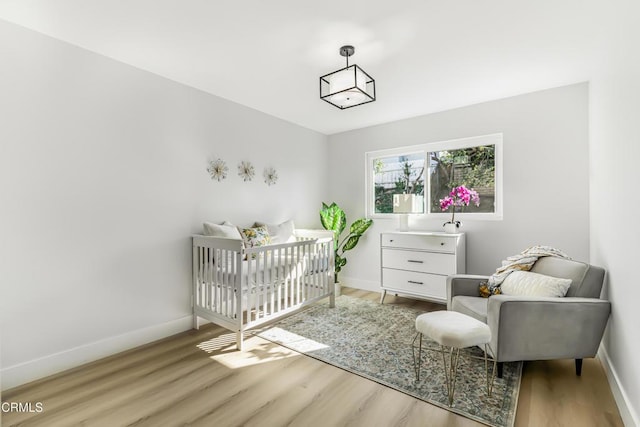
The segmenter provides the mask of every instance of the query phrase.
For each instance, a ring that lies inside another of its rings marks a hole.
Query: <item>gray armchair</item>
[[[581,375],[582,359],[596,355],[611,309],[610,302],[600,298],[605,273],[604,269],[580,262],[554,257],[542,257],[532,267],[531,272],[573,280],[565,298],[550,298],[495,295],[485,299],[479,296],[478,287],[480,280],[487,280],[486,276],[459,275],[449,276],[447,280],[447,309],[460,312],[487,323],[492,333],[490,348],[498,363],[498,376],[502,377],[502,362],[532,360],[575,358],[576,374]]]

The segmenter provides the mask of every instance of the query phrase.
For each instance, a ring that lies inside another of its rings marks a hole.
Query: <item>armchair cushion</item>
[[[502,295],[509,295],[551,297],[564,297],[573,281],[570,279],[563,279],[527,271],[515,271],[505,278],[501,286]]]
[[[452,298],[452,307],[450,310],[459,312],[465,314],[483,322],[487,324],[487,307],[488,299],[471,296],[460,295]]]

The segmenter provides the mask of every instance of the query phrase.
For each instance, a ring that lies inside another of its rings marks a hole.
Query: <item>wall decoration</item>
[[[250,162],[246,161],[242,161],[238,166],[238,175],[243,178],[243,181],[248,182],[246,181],[251,181],[255,175],[255,171],[254,167]]]
[[[217,160],[211,161],[207,170],[210,175],[212,180],[216,180],[219,182],[227,178],[228,168],[226,162],[219,158]]]
[[[277,181],[278,177],[277,173],[275,169],[271,167],[267,168],[265,168],[263,173],[264,181],[268,186],[274,185]]]

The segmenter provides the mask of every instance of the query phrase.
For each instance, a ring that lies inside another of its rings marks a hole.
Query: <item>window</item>
[[[381,214],[393,213],[393,194],[412,194],[424,196],[425,157],[423,152],[416,153],[379,157],[373,158],[374,180],[374,214]],[[419,212],[424,212],[424,203],[422,203],[422,208]]]
[[[373,217],[382,217],[394,214],[394,195],[403,194],[418,200],[420,207],[411,210],[415,213],[422,213],[436,217],[448,215],[441,212],[439,201],[450,193],[453,187],[463,185],[476,190],[480,197],[480,206],[471,205],[458,210],[456,214],[476,219],[502,219],[502,134],[483,136],[366,153],[367,169],[367,214]]]

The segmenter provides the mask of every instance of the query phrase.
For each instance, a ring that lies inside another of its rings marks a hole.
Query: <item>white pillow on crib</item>
[[[269,223],[256,222],[254,226],[257,227],[266,226],[268,232],[271,239],[271,244],[282,243],[296,242],[295,231],[295,226],[292,218],[280,224],[267,224]]]
[[[228,238],[242,240],[242,237],[237,227],[230,223],[225,221],[223,224],[219,225],[214,223],[206,222],[203,223],[204,235],[208,236]]]

